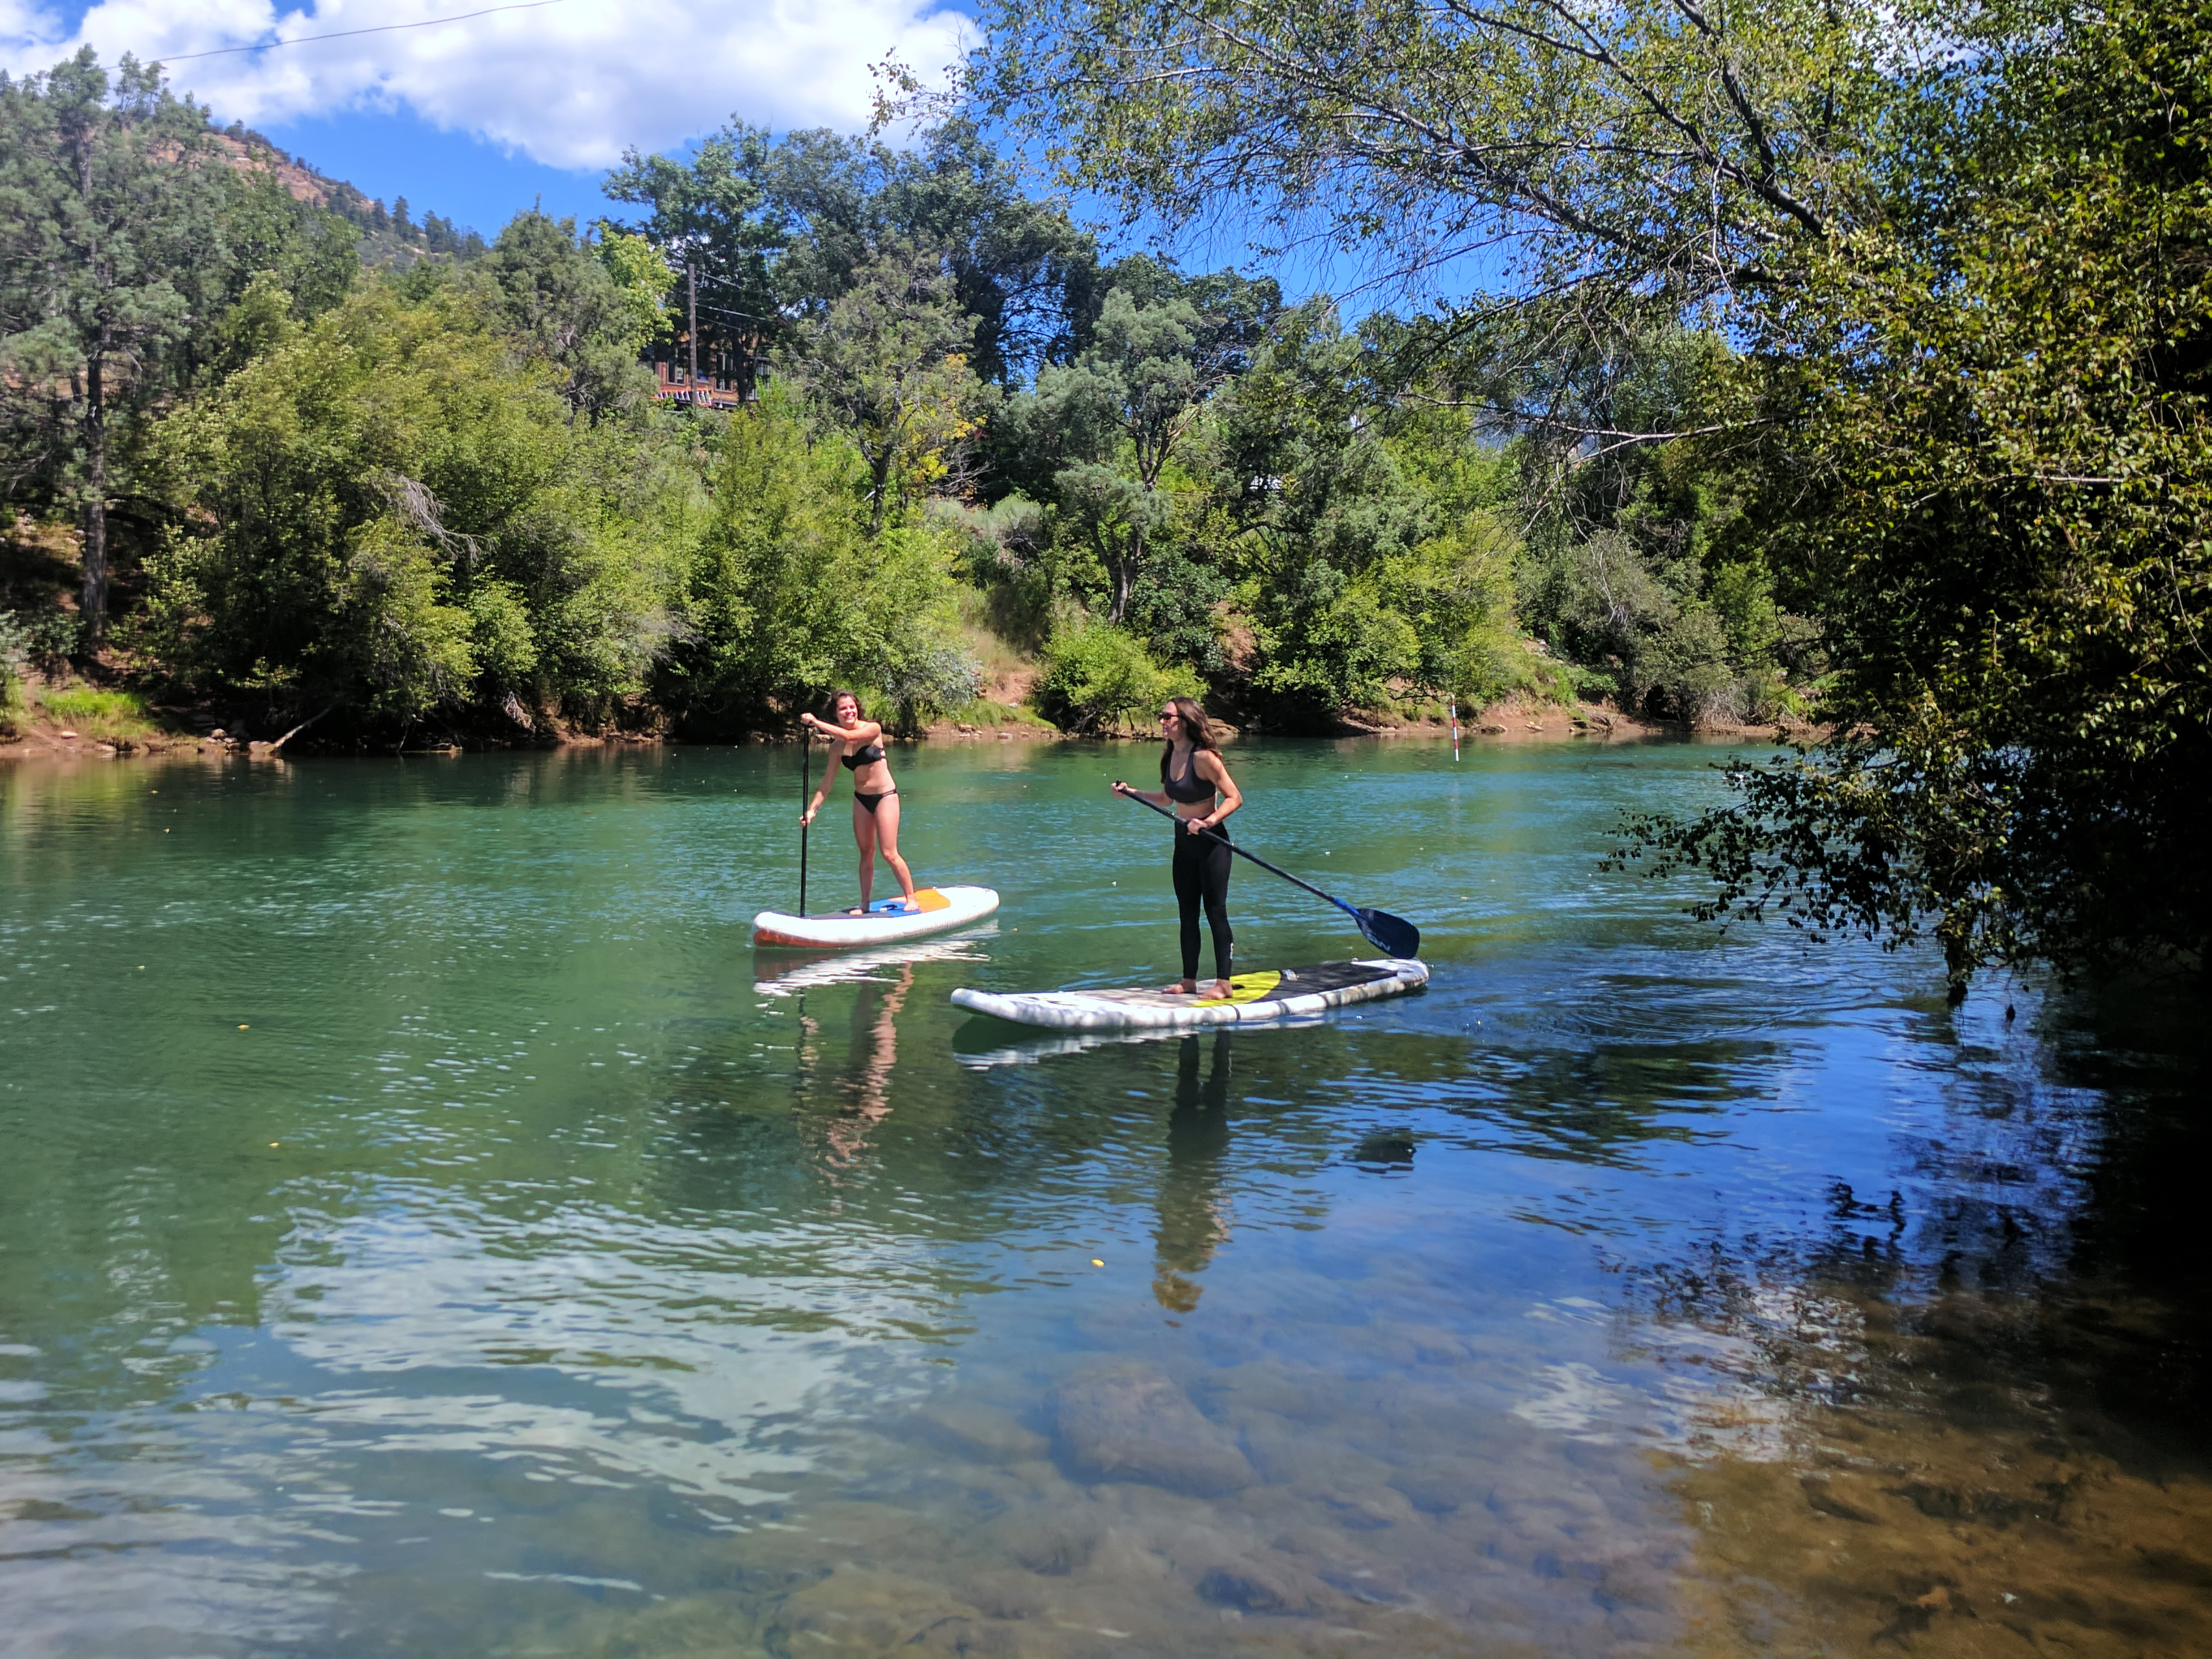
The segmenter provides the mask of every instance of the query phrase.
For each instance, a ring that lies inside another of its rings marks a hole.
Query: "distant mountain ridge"
[[[465,263],[485,252],[487,245],[479,233],[433,213],[416,219],[404,196],[397,198],[389,208],[349,182],[325,176],[300,157],[289,155],[264,135],[235,122],[215,131],[240,169],[266,172],[276,177],[294,198],[333,212],[356,226],[361,235],[360,252],[365,267],[404,269],[426,258],[441,258]]]

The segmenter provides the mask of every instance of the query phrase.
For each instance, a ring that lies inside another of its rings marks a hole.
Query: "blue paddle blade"
[[[1418,927],[1399,916],[1370,908],[1353,908],[1352,912],[1363,934],[1389,957],[1409,959],[1418,957],[1421,938]]]

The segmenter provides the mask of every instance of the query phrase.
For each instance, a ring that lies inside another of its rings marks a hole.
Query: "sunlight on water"
[[[1435,975],[1425,994],[1286,1029],[1126,1042],[1025,1031],[952,1009],[948,992],[1164,980],[1175,950],[1164,830],[1104,791],[1149,750],[998,744],[902,756],[906,849],[920,879],[999,886],[1002,912],[968,933],[842,957],[751,950],[750,916],[795,896],[794,756],[762,750],[15,769],[0,783],[0,1579],[13,1653],[1115,1654],[2200,1653],[2212,1644],[2212,1486],[2207,1480],[2202,1024],[2172,989],[2061,995],[1994,981],[1954,1012],[1928,960],[1689,923],[1668,894],[1594,868],[1615,813],[1709,798],[1714,750],[1614,747],[1246,743],[1234,750],[1252,846],[1351,899],[1417,920]],[[1231,888],[1242,961],[1257,969],[1364,952],[1326,907],[1245,866]],[[849,902],[849,842],[811,846],[814,902]]]

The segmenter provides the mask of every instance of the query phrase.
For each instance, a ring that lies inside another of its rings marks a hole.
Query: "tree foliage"
[[[2077,969],[2118,959],[2202,958],[2212,928],[2212,887],[2194,850],[2212,797],[2212,561],[2205,531],[2212,518],[2212,28],[2201,15],[2124,6],[2063,21],[2010,56],[1993,95],[1957,88],[1947,137],[1953,163],[1920,214],[1824,247],[1807,266],[1791,307],[1765,321],[1755,394],[1772,434],[1761,471],[1778,538],[1800,547],[1796,578],[1820,595],[1840,667],[1825,707],[1840,734],[1813,759],[1751,774],[1743,803],[1688,824],[1645,824],[1664,865],[1694,863],[1718,878],[1713,914],[1779,910],[1814,929],[1933,930],[1959,985],[1975,965],[2042,957]]]
[[[671,635],[678,572],[665,515],[682,486],[644,464],[625,433],[570,422],[559,365],[544,357],[517,366],[496,307],[451,283],[411,301],[389,286],[371,287],[233,375],[218,393],[164,423],[159,449],[178,500],[192,504],[149,565],[150,604],[143,636],[183,683],[212,690],[253,690],[301,714],[333,705],[404,726],[432,716],[500,715],[525,731],[562,710],[594,715],[641,689]]]
[[[871,536],[867,465],[852,443],[811,434],[797,400],[775,387],[755,405],[731,419],[710,513],[685,585],[684,635],[662,669],[663,695],[688,730],[702,733],[741,731],[781,721],[840,686],[872,688],[890,698],[910,721],[921,708],[957,707],[977,694],[976,674],[953,640],[951,543],[927,525],[897,526]]]

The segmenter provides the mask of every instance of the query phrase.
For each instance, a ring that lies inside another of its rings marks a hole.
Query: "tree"
[[[222,264],[218,218],[222,185],[210,166],[214,143],[204,109],[169,94],[159,70],[125,56],[112,82],[89,46],[45,75],[0,84],[0,381],[14,484],[37,481],[79,504],[83,528],[82,608],[91,643],[97,644],[105,624],[110,570],[109,514],[117,487],[118,447],[136,441],[139,427],[176,385],[179,356],[194,325],[191,272]]]
[[[327,706],[346,710],[357,724],[401,728],[440,709],[535,727],[541,708],[602,720],[616,700],[639,691],[674,630],[671,612],[686,543],[672,521],[683,489],[619,422],[569,420],[561,369],[491,325],[499,318],[484,292],[441,279],[409,299],[410,275],[374,283],[235,372],[216,392],[164,422],[155,451],[174,498],[174,529],[149,564],[149,607],[140,638],[185,686],[205,694],[255,692],[294,717]]]
[[[956,706],[977,694],[975,670],[952,637],[950,544],[916,526],[901,526],[869,539],[861,511],[867,476],[857,453],[837,435],[810,435],[801,404],[789,389],[773,384],[755,404],[732,416],[725,435],[708,521],[687,576],[684,629],[660,673],[661,694],[687,731],[722,733],[781,720],[841,685],[872,688],[906,705]]]
[[[1053,432],[1066,461],[1053,478],[1057,505],[1095,550],[1108,576],[1108,621],[1121,623],[1146,567],[1148,543],[1173,510],[1161,486],[1168,467],[1183,451],[1206,400],[1246,362],[1254,337],[1279,302],[1273,285],[1233,277],[1196,297],[1227,299],[1220,312],[1204,313],[1173,275],[1146,262],[1130,275],[1159,295],[1145,304],[1123,285],[1109,289],[1091,333],[1091,343],[1071,365],[1047,367],[1037,378],[1033,405],[1023,417]]]
[[[525,341],[533,354],[561,372],[560,392],[571,413],[595,418],[647,394],[647,378],[637,364],[641,350],[657,329],[659,295],[641,301],[653,277],[647,264],[625,252],[611,263],[579,236],[573,218],[556,221],[532,210],[518,215],[503,230],[485,257],[468,266],[468,281],[480,290],[506,331]]]
[[[1838,672],[1822,709],[1838,734],[1814,754],[1747,774],[1742,802],[1689,822],[1640,820],[1635,839],[1662,870],[1692,865],[1717,879],[1708,915],[1779,913],[1819,933],[1846,928],[1940,940],[1955,994],[1978,965],[2042,957],[2075,971],[2128,961],[2203,962],[2212,939],[2212,887],[2200,851],[2212,790],[2212,21],[2128,2],[2063,19],[2013,44],[1991,88],[1961,74],[1937,168],[1884,228],[1833,243],[1806,264],[1790,309],[1764,318],[1743,385],[1766,440],[1764,495],[1747,516],[1772,526],[1769,555],[1782,576],[1820,598]]]
[[[970,362],[981,377],[1010,390],[1028,382],[1044,364],[1072,361],[1104,295],[1094,238],[1072,222],[1064,203],[1028,198],[1012,167],[994,151],[972,121],[955,118],[928,131],[918,149],[902,156],[884,185],[882,212],[889,227],[920,245],[945,248],[955,300],[974,325]]]
[[[608,198],[649,207],[646,218],[626,228],[648,240],[673,270],[700,284],[698,340],[705,360],[734,378],[745,398],[753,395],[758,369],[787,333],[775,275],[775,260],[790,240],[791,227],[783,216],[768,211],[768,195],[760,178],[769,142],[765,133],[738,124],[702,141],[688,165],[668,156],[625,150],[623,166],[611,172],[602,187]]]
[[[856,271],[850,289],[830,306],[819,322],[803,330],[794,348],[779,360],[857,446],[868,471],[869,532],[882,531],[888,516],[910,498],[963,482],[965,458],[996,395],[969,367],[965,355],[973,327],[952,300],[951,281],[938,255],[893,242]]]
[[[1370,0],[1331,8],[1255,0],[1194,9],[1170,0],[992,0],[982,9],[990,39],[969,84],[983,106],[1037,142],[1071,185],[1103,192],[1131,216],[1157,213],[1178,224],[1244,201],[1290,238],[1322,240],[1373,258],[1400,276],[1436,270],[1471,253],[1506,254],[1499,274],[1522,301],[1574,294],[1588,307],[1662,287],[1684,300],[1764,286],[1774,252],[1850,223],[1869,169],[1869,149],[1904,137],[1880,125],[1897,106],[1899,84],[1951,43],[1941,12],[1808,0],[1720,10],[1676,0],[1638,0],[1597,10],[1565,0],[1480,0],[1447,7]]]
[[[1271,725],[1310,727],[1333,720],[1347,705],[1379,705],[1396,686],[1414,687],[1421,677],[1421,645],[1408,616],[1386,601],[1383,574],[1437,528],[1428,503],[1405,477],[1372,417],[1360,340],[1342,331],[1332,308],[1317,301],[1285,316],[1254,368],[1218,400],[1221,482],[1231,495],[1231,516],[1241,531],[1240,592],[1256,639],[1248,695]]]

